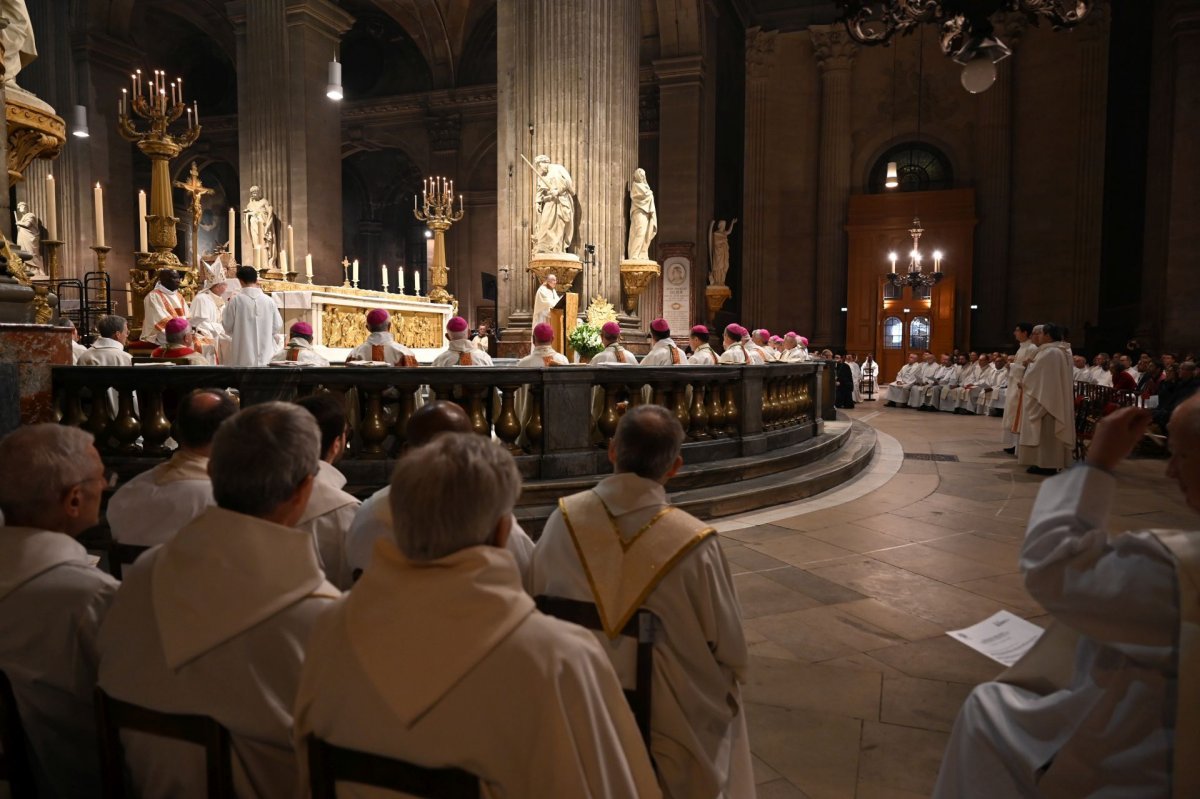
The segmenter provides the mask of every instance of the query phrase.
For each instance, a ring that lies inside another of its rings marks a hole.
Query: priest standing
[[[165,328],[168,321],[173,318],[187,319],[189,315],[189,307],[187,301],[179,291],[181,277],[174,269],[162,269],[158,272],[156,285],[144,298],[141,340],[154,343],[161,346],[166,343]]]
[[[1061,327],[1052,323],[1045,323],[1035,328],[1033,341],[1039,346],[1036,355],[1026,370],[1024,375],[1018,463],[1030,467],[1026,470],[1032,474],[1050,475],[1071,464],[1075,438],[1072,364],[1070,345],[1061,339]]]
[[[227,303],[224,315],[224,327],[230,338],[226,361],[229,366],[254,367],[267,366],[282,344],[283,320],[275,301],[258,287],[258,273],[253,267],[243,266],[237,269],[237,277],[243,287],[242,291]]]
[[[535,294],[533,312],[533,324],[550,323],[550,312],[564,296],[556,291],[557,279],[556,275],[549,273]]]
[[[1025,372],[1037,351],[1037,345],[1031,339],[1033,328],[1029,322],[1019,322],[1014,329],[1013,334],[1019,345],[1017,352],[1010,361],[1007,397],[1003,415],[1002,432],[1002,439],[1005,452],[1015,455],[1021,422],[1023,399],[1022,385]]]

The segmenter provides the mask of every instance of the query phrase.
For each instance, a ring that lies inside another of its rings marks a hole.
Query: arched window
[[[930,330],[930,319],[926,316],[916,316],[910,321],[909,340],[909,349],[925,351],[929,349]]]
[[[885,349],[900,349],[903,345],[904,324],[900,318],[893,316],[885,318],[884,325],[884,336],[883,345]]]
[[[926,191],[953,188],[953,172],[949,161],[939,149],[923,142],[907,142],[892,147],[880,157],[871,170],[869,181],[870,193],[882,193],[886,191]],[[888,189],[884,186],[888,163],[893,161],[897,163],[899,187],[895,189]]]

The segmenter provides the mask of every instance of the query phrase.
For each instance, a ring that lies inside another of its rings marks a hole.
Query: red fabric
[[[470,352],[466,351],[462,351],[459,356],[458,365],[467,366],[473,366],[473,359]]]
[[[1126,370],[1113,375],[1113,389],[1123,391],[1136,391],[1137,386],[1131,375],[1130,376]]]
[[[371,360],[374,362],[381,362],[385,361],[385,353],[383,345],[372,345],[371,354]]]
[[[194,354],[194,350],[188,347],[182,347],[170,348],[158,347],[151,354],[151,358],[172,358],[185,357],[189,355]]]

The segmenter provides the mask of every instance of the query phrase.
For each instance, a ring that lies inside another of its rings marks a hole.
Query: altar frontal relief
[[[322,345],[335,349],[356,347],[365,341],[367,335],[362,308],[356,307],[331,305],[322,307]],[[395,340],[416,349],[436,349],[442,345],[442,315],[434,313],[406,312],[402,313],[394,312],[391,317],[391,331]]]

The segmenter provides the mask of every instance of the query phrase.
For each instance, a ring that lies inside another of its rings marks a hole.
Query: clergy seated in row
[[[749,661],[740,606],[718,537],[709,525],[670,505],[664,486],[682,465],[683,430],[669,410],[652,404],[631,408],[620,420],[608,453],[615,472],[591,490],[561,499],[535,548],[531,574],[532,593],[595,602],[608,636],[598,636],[627,688],[633,686],[633,642],[615,635],[641,606],[656,616],[650,747],[665,797],[745,797],[754,796],[752,767],[740,687]]]
[[[1093,383],[1091,371],[1088,365],[1086,357],[1078,354],[1074,354],[1072,360],[1073,364],[1072,369],[1072,376],[1073,382],[1080,383]]]
[[[243,289],[226,303],[223,318],[224,327],[229,338],[225,360],[226,365],[245,367],[266,367],[282,345],[283,320],[276,302],[258,286],[258,271],[251,266],[242,266],[237,269],[237,277]]]
[[[56,327],[65,328],[69,329],[71,333],[72,365],[77,364],[80,357],[87,352],[87,347],[80,343],[80,335],[73,321],[69,317],[61,316],[56,319],[54,323]]]
[[[310,640],[295,707],[296,739],[301,745],[309,734],[338,746],[399,759],[422,766],[460,768],[480,778],[484,795],[511,797],[658,797],[654,772],[631,711],[601,645],[583,628],[540,614],[524,589],[515,561],[505,547],[522,481],[512,457],[499,445],[472,432],[442,434],[429,443],[406,453],[397,463],[388,496],[393,522],[391,534],[376,541],[371,563],[350,593],[319,619]],[[470,501],[464,501],[463,486],[470,486]]]
[[[779,360],[774,350],[769,344],[771,336],[769,330],[763,329],[757,329],[752,332],[750,339],[746,344],[747,348],[758,353],[764,363],[773,362]]]
[[[492,366],[493,362],[489,354],[474,347],[468,339],[468,327],[465,318],[455,316],[451,318],[446,324],[446,337],[448,341],[448,349],[436,357],[432,363],[433,367],[460,366]]]
[[[78,358],[78,365],[105,366],[132,366],[132,356],[125,351],[125,345],[128,340],[129,332],[126,319],[117,315],[107,315],[100,318],[97,323],[97,329],[99,336],[88,350]]]
[[[296,403],[310,412],[316,420],[321,433],[321,456],[311,495],[296,527],[313,535],[317,548],[321,567],[329,581],[342,590],[350,589],[353,581],[347,557],[347,537],[361,502],[343,489],[348,479],[334,466],[345,454],[349,434],[344,401],[333,393],[325,392],[298,399]]]
[[[165,327],[168,321],[177,318],[187,319],[189,312],[188,303],[179,289],[181,281],[179,273],[172,269],[165,268],[158,271],[156,284],[143,300],[143,320],[141,340],[160,346],[166,343]]]
[[[287,346],[272,357],[272,364],[284,364],[302,366],[330,366],[329,361],[316,352],[313,346],[313,330],[311,324],[303,321],[299,321],[292,324],[289,329],[289,340]]]
[[[369,335],[364,343],[353,349],[347,358],[347,363],[363,362],[382,363],[399,367],[414,367],[418,365],[415,353],[407,347],[395,341],[390,329],[391,325],[391,317],[385,309],[375,309],[366,314],[366,323]]]
[[[1125,530],[1109,526],[1120,478],[1118,467],[1143,437],[1151,418],[1148,410],[1130,407],[1118,410],[1098,423],[1085,462],[1043,483],[1029,520],[1020,560],[1026,590],[1055,621],[1030,652],[998,680],[977,685],[965,702],[954,725],[934,794],[939,799],[970,797],[1200,797],[1197,682],[1200,677],[1200,651],[1195,632],[1200,621],[1200,524],[1186,530]],[[1190,509],[1200,512],[1200,400],[1193,399],[1177,408],[1169,422],[1171,455],[1166,475],[1178,484]]]
[[[709,343],[710,331],[706,325],[696,325],[691,328],[689,339],[692,352],[688,359],[688,364],[701,365],[717,365],[719,361],[718,357]]]
[[[143,472],[127,482],[113,494],[107,505],[106,516],[114,540],[120,543],[142,546],[155,546],[170,540],[177,532],[214,504],[212,485],[208,471],[213,439],[220,425],[238,411],[238,404],[226,391],[219,389],[199,389],[184,396],[179,402],[171,434],[179,445],[169,460]]]
[[[243,410],[220,425],[209,461],[215,505],[179,531],[170,541],[147,552],[130,567],[102,625],[99,640],[99,686],[113,698],[161,712],[207,715],[231,731],[235,789],[239,796],[286,797],[303,795],[292,739],[292,713],[306,644],[317,617],[341,595],[325,578],[310,534],[295,529],[311,495],[319,461],[320,431],[310,412],[295,405],[270,401]],[[204,750],[195,745],[137,733],[123,734],[127,769],[135,795],[145,797],[205,797]]]
[[[167,321],[164,329],[165,335],[165,343],[151,351],[151,359],[183,361],[187,365],[210,365],[208,360],[193,348],[194,338],[188,320],[183,318],[175,318]]]
[[[652,321],[650,325],[650,335],[653,341],[650,351],[644,356],[640,362],[642,366],[665,366],[682,364],[686,362],[686,357],[671,338],[670,328],[665,319],[659,318]]]
[[[347,540],[347,558],[352,574],[358,574],[369,567],[376,542],[392,536],[393,518],[389,502],[390,486],[385,486],[363,502],[356,512]],[[409,450],[421,447],[443,433],[468,433],[473,431],[470,419],[461,405],[445,400],[434,400],[423,405],[412,414],[406,427],[405,449]],[[523,585],[527,585],[527,577],[534,546],[533,542],[514,518],[504,546],[515,560]],[[466,485],[458,479],[458,485]]]
[[[976,405],[976,413],[980,415],[1000,416],[1005,408],[1008,385],[1009,364],[1007,356],[997,355],[992,361],[990,368],[982,381],[985,385]]]
[[[808,350],[808,339],[790,331],[783,336],[783,354],[782,361],[790,363],[806,362],[812,359]]]
[[[1002,429],[1002,443],[1005,453],[1015,454],[1018,443],[1025,395],[1023,388],[1025,371],[1037,352],[1037,344],[1032,340],[1033,326],[1026,322],[1018,322],[1014,329],[1013,335],[1018,344],[1017,352],[1013,355],[1009,369],[1010,398],[1006,403],[1003,416]]]
[[[744,343],[748,335],[747,329],[736,323],[732,323],[726,326],[723,335],[723,351],[719,359],[720,364],[751,364],[762,363],[761,356],[747,348]]]
[[[544,367],[569,365],[568,359],[553,348],[554,331],[549,323],[539,323],[533,327],[532,336],[533,347],[529,355],[524,356],[517,362],[516,367]]]
[[[771,335],[768,342],[770,348],[775,357],[775,359],[781,361],[783,356],[783,337],[778,335]]]
[[[1047,475],[1067,467],[1071,463],[1075,442],[1075,414],[1069,343],[1062,341],[1061,328],[1049,322],[1035,327],[1031,339],[1037,347],[1036,355],[1023,375],[1023,404],[1019,434],[1018,463],[1027,466],[1029,473]]]
[[[972,414],[977,413],[975,409],[986,388],[991,386],[988,380],[989,373],[993,371],[991,367],[990,357],[985,353],[978,356],[975,362],[963,368],[959,378],[959,385],[947,393],[946,401],[941,408],[946,411],[948,405],[950,411],[957,414]]]
[[[941,389],[938,406],[941,411],[954,413],[958,413],[970,403],[970,392],[968,388],[978,385],[981,378],[981,365],[977,359],[973,361],[965,354],[960,353],[955,358],[954,375]]]
[[[915,409],[924,409],[924,402],[926,393],[935,384],[936,378],[941,367],[936,356],[930,352],[925,352],[922,357],[922,362],[914,374],[914,380],[908,391],[905,404],[909,407]]]
[[[591,364],[595,365],[602,364],[615,364],[636,365],[638,361],[635,355],[625,349],[620,340],[621,336],[620,324],[615,321],[609,321],[602,325],[600,333],[602,341],[606,347],[591,359]]]
[[[106,484],[104,467],[88,433],[76,428],[49,423],[21,427],[0,441],[0,506],[6,525],[0,528],[0,669],[11,682],[28,747],[39,797],[84,797],[100,795],[99,764],[92,700],[97,668],[96,637],[105,612],[119,583],[90,563],[87,552],[74,538],[98,522],[101,496]]]
[[[906,364],[899,369],[892,383],[886,385],[885,399],[887,408],[907,404],[909,391],[918,378],[921,366],[920,357],[917,353],[910,353]]]
[[[1090,378],[1089,382],[1099,385],[1111,387],[1110,356],[1106,353],[1100,351],[1093,359],[1092,364],[1089,368]]]
[[[949,354],[943,353],[931,369],[923,369],[921,384],[910,389],[909,406],[924,411],[938,411],[943,388],[950,384],[955,377],[955,370]]]

